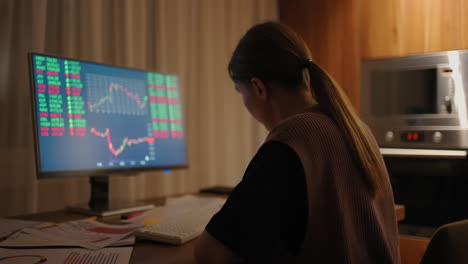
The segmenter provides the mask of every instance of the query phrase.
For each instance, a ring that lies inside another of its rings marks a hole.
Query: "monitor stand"
[[[91,176],[89,181],[91,189],[91,197],[88,204],[81,204],[69,206],[68,205],[67,210],[74,212],[78,212],[90,215],[101,216],[106,216],[129,213],[131,212],[148,210],[154,208],[153,204],[135,201],[119,201],[109,200],[109,185],[108,174],[103,176]]]

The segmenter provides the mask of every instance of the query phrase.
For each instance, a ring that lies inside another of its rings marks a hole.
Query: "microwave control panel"
[[[438,131],[401,131],[403,132],[399,132],[400,136],[400,141],[403,142],[408,142],[421,143],[429,141],[432,143],[441,143],[443,136],[442,132]],[[391,131],[387,131],[385,134],[384,140],[388,143],[392,142],[396,139],[395,136],[395,132]]]
[[[406,142],[424,142],[425,140],[425,136],[424,132],[418,131],[420,132],[408,131],[403,131],[405,132],[401,132],[401,141]]]

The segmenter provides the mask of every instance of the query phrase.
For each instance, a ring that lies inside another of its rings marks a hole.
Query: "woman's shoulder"
[[[283,142],[295,138],[307,136],[308,137],[315,136],[319,137],[336,133],[339,129],[331,117],[319,107],[315,106],[307,109],[304,111],[288,118],[283,121],[271,130],[266,140],[277,140]]]

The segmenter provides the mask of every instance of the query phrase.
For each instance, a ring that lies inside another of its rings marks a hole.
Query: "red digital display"
[[[409,142],[423,142],[424,140],[424,133],[422,132],[417,132],[409,131],[407,132],[403,132],[401,137],[402,139],[402,141]]]

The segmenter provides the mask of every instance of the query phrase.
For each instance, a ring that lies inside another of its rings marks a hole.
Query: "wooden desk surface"
[[[196,239],[182,246],[174,246],[147,240],[138,240],[134,247],[130,263],[146,264],[147,263],[163,263],[172,264],[185,263],[189,264],[195,262],[193,258],[193,251]],[[82,214],[65,212],[63,211],[57,211],[55,212],[49,212],[22,216],[17,218],[23,219],[41,221],[52,221],[60,222],[86,218],[87,216]],[[398,222],[399,221],[403,220],[405,215],[405,209],[403,205],[395,205],[395,211]],[[119,216],[108,216],[97,220],[108,223],[115,223],[119,220]],[[161,199],[155,200],[155,204],[161,204]]]

